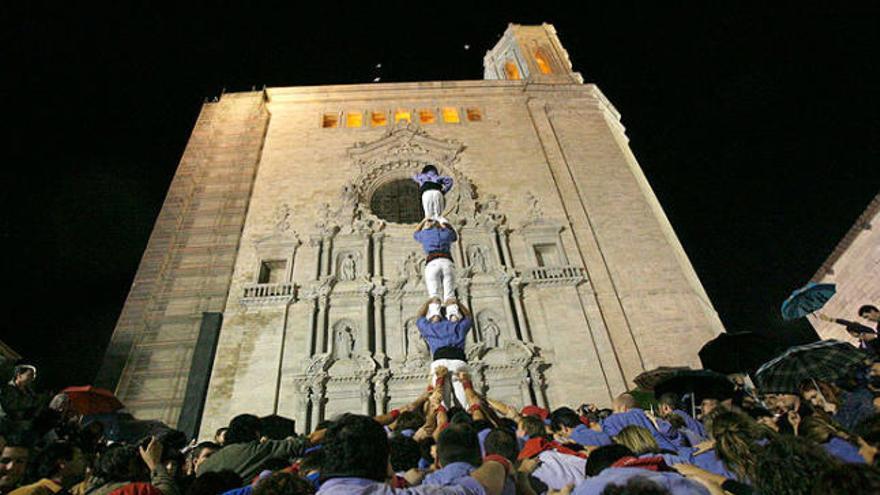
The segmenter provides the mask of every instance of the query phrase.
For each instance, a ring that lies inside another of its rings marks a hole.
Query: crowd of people
[[[100,417],[80,414],[63,392],[51,398],[35,392],[36,367],[20,364],[0,393],[0,495],[222,495],[367,494],[570,494],[779,495],[880,494],[880,359],[872,352],[877,329],[849,324],[870,356],[839,381],[803,380],[797,393],[762,393],[739,375],[733,394],[694,398],[668,393],[649,399],[629,393],[619,394],[607,409],[588,404],[549,410],[533,405],[520,408],[483,395],[473,386],[463,347],[472,324],[470,311],[455,299],[449,246],[456,240],[455,231],[441,215],[443,195],[453,184],[428,166],[417,178],[427,216],[414,234],[426,254],[425,277],[429,299],[419,311],[417,326],[432,352],[431,376],[423,393],[411,403],[376,416],[349,413],[326,419],[312,433],[268,440],[262,419],[250,414],[237,415],[209,441],[194,442],[172,428],[160,428],[134,441],[110,440]],[[880,310],[867,305],[858,312],[866,321],[880,322]]]

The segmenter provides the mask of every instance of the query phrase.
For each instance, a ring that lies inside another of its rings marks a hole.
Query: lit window
[[[329,114],[324,114],[323,118],[323,122],[322,126],[325,128],[334,128],[338,127],[339,115],[337,114],[331,114],[327,113]]]
[[[361,112],[348,112],[346,115],[346,126],[350,128],[355,128],[363,126],[363,116]]]
[[[427,109],[423,109],[418,111],[420,122],[424,124],[431,124],[436,122],[435,116],[432,110]]]
[[[509,61],[505,63],[505,72],[508,80],[520,80],[521,78],[517,65],[513,61]]]
[[[477,108],[467,108],[466,111],[468,121],[475,122],[482,121],[482,116],[481,111]]]
[[[398,109],[394,115],[394,122],[396,123],[402,121],[404,121],[408,123],[411,122],[411,114],[409,110]]]
[[[459,123],[460,121],[458,113],[456,109],[452,107],[442,107],[441,111],[444,123]]]
[[[544,54],[542,50],[538,49],[535,53],[534,57],[539,69],[542,74],[551,74],[552,70],[547,58]]]
[[[371,124],[373,127],[384,126],[387,124],[387,115],[383,112],[371,112]]]

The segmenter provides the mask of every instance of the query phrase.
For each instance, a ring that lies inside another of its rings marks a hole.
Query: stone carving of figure
[[[483,250],[482,246],[472,246],[470,249],[470,265],[475,271],[483,273],[487,273],[487,264],[486,257]]]
[[[336,359],[351,359],[352,357],[354,343],[352,333],[352,328],[346,325],[336,329],[335,340],[335,348],[334,350]]]
[[[340,263],[339,278],[342,281],[348,281],[355,280],[357,273],[357,264],[354,254],[348,253],[343,258]]]
[[[490,316],[486,316],[483,320],[481,327],[482,327],[482,331],[483,339],[487,346],[488,347],[498,347],[500,336],[500,329],[496,321]]]
[[[425,359],[428,354],[426,344],[422,338],[417,327],[412,322],[408,322],[406,335],[407,339],[407,346],[406,350],[407,360],[420,359]]]

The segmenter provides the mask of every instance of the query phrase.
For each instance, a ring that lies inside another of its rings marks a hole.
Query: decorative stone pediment
[[[383,165],[391,161],[400,162],[413,161],[437,164],[443,167],[450,167],[458,159],[459,155],[465,148],[462,144],[452,140],[443,140],[432,137],[426,131],[416,124],[408,123],[401,123],[389,128],[381,138],[372,142],[357,142],[348,151],[350,156],[360,167],[361,173],[367,178],[375,171],[376,167]]]

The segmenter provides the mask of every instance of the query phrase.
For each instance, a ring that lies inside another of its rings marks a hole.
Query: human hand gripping
[[[147,466],[151,472],[155,470],[157,466],[159,466],[161,462],[161,458],[163,450],[163,444],[153,435],[145,449],[143,446],[139,446],[139,451],[141,458]]]

